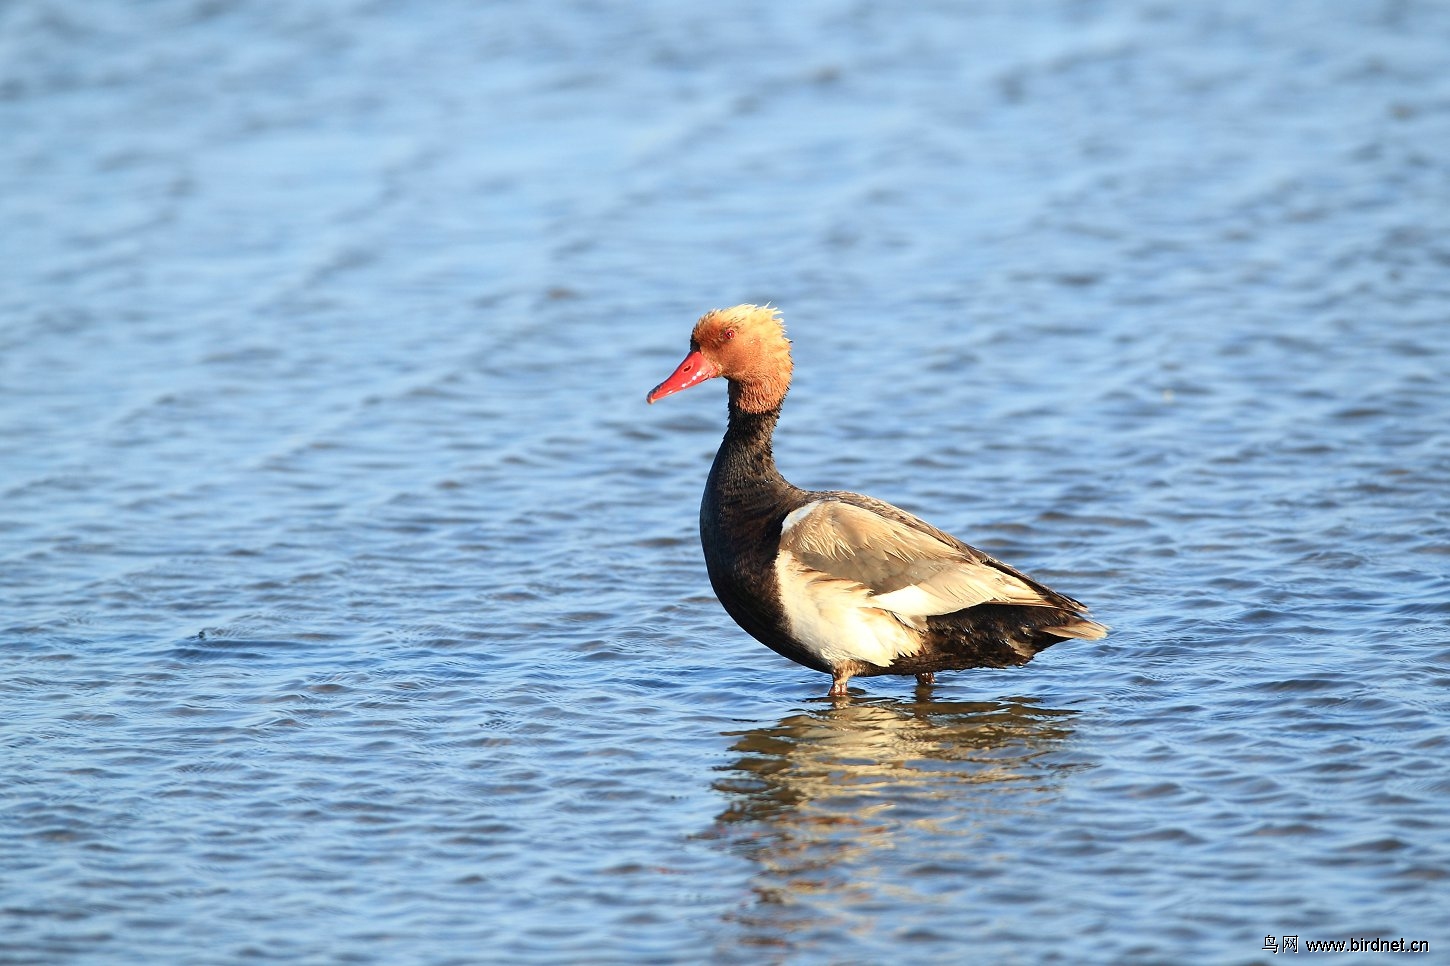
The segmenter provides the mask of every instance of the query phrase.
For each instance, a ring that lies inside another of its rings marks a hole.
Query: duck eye
[[[736,331],[732,328],[730,329],[726,329],[723,334],[723,338],[728,341],[734,339],[736,335]]]

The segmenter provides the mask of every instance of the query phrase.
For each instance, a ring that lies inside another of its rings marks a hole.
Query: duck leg
[[[849,694],[848,683],[852,674],[852,670],[845,667],[833,670],[833,683],[827,695],[834,697],[845,697]]]
[[[933,672],[916,673],[916,682],[919,688],[933,685],[935,681]]]

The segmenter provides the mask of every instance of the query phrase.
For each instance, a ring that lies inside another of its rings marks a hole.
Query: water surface
[[[0,631],[5,782],[0,791],[0,950],[15,963],[944,962],[1271,962],[1264,936],[1403,938],[1450,945],[1450,433],[1450,139],[1449,8],[1410,2],[940,4],[901,9],[835,2],[599,5],[92,3],[32,1],[0,9]],[[777,442],[782,471],[801,486],[855,488],[902,505],[1088,602],[1115,631],[1107,640],[1058,645],[1026,668],[945,675],[927,692],[905,679],[864,679],[848,702],[824,701],[827,679],[781,660],[735,629],[708,591],[694,531],[698,495],[724,420],[723,386],[708,385],[646,409],[642,395],[679,361],[692,320],[706,308],[768,299],[785,311],[798,371]]]

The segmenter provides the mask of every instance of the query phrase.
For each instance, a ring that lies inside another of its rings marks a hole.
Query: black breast
[[[810,500],[810,495],[786,482],[775,468],[770,443],[777,412],[766,414],[731,413],[730,426],[716,456],[701,503],[700,525],[702,545],[711,585],[726,611],[747,633],[781,655],[813,669],[829,673],[830,669],[789,637],[775,572],[782,523],[787,514]]]

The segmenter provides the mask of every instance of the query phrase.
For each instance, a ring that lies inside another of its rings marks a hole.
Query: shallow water
[[[5,783],[0,788],[0,950],[14,963],[933,962],[1272,962],[1264,938],[1450,940],[1450,387],[1449,7],[1426,2],[852,5],[373,4],[32,3],[0,7],[0,622]],[[863,680],[849,702],[824,701],[827,679],[778,658],[737,631],[709,593],[694,533],[697,498],[723,423],[723,388],[712,384],[646,409],[642,395],[676,365],[694,317],[708,307],[769,300],[782,307],[796,344],[797,376],[776,447],[783,472],[805,487],[852,487],[901,504],[1084,600],[1115,630],[1106,641],[1060,644],[1025,668],[944,675],[930,692],[889,677]]]

